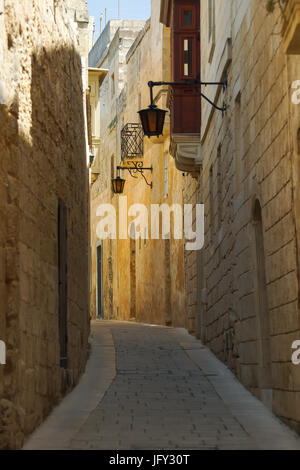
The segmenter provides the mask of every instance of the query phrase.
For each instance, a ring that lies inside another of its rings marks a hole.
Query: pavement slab
[[[79,450],[176,450],[219,450],[227,449],[300,450],[300,438],[276,417],[239,382],[227,367],[197,340],[182,329],[115,321],[96,321],[92,323],[91,354],[86,370],[78,386],[70,393],[26,442],[24,450],[68,449]]]

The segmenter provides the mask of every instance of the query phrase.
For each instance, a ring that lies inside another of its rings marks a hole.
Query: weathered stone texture
[[[69,21],[64,1],[32,1],[0,0],[0,35],[0,156],[0,337],[7,345],[7,364],[0,367],[0,449],[19,448],[28,434],[43,420],[65,392],[76,383],[85,366],[89,328],[88,279],[87,253],[88,247],[88,186],[84,126],[81,60],[78,50],[78,39]],[[69,361],[67,372],[60,368],[58,324],[58,200],[62,200],[68,208],[68,351]]]
[[[195,280],[195,258],[192,253],[186,256],[186,285],[189,328],[202,338],[216,354],[232,368],[245,385],[299,431],[299,385],[300,369],[291,363],[291,346],[293,341],[300,338],[299,283],[299,106],[292,104],[292,83],[300,77],[300,55],[286,55],[287,44],[280,33],[284,23],[278,5],[272,14],[267,14],[264,1],[215,0],[215,28],[212,41],[208,41],[208,19],[207,2],[201,2],[201,44],[202,78],[209,81],[220,81],[227,74],[228,88],[224,96],[221,90],[218,105],[225,99],[227,110],[224,117],[203,101],[202,112],[202,136],[203,168],[196,193],[190,176],[186,177],[185,202],[204,202],[206,215],[205,246],[198,265],[199,278]],[[259,247],[254,208],[256,199],[261,204],[263,248]],[[269,372],[263,368],[264,355],[261,351],[265,348],[269,342],[270,357]],[[205,92],[213,101],[216,97],[216,87],[206,87]],[[265,283],[258,264],[265,257]],[[259,307],[262,296],[267,303],[267,308]],[[266,342],[262,337],[262,327],[268,332]],[[273,390],[269,395],[266,400],[265,389]],[[291,8],[300,2],[291,0]],[[197,303],[193,292],[198,288]],[[268,373],[271,378],[265,386]]]
[[[148,168],[153,167],[153,173],[145,172],[145,176],[149,182],[153,181],[153,189],[149,188],[141,176],[137,179],[131,178],[128,172],[122,174],[126,181],[124,194],[127,198],[128,209],[134,204],[144,204],[149,212],[149,239],[131,240],[103,240],[103,315],[106,320],[110,318],[167,325],[185,326],[184,270],[183,266],[184,248],[183,240],[174,240],[171,230],[171,240],[151,240],[151,226],[150,222],[151,204],[182,204],[182,175],[176,170],[174,162],[169,153],[170,142],[169,133],[169,122],[166,122],[163,138],[144,139],[144,155],[135,159]],[[130,160],[121,161],[121,129],[128,123],[139,123],[137,111],[148,106],[150,98],[148,80],[170,80],[170,32],[159,23],[160,0],[152,0],[151,20],[143,23],[138,22],[120,22],[120,29],[114,33],[115,21],[111,22],[103,32],[90,54],[90,65],[96,65],[109,70],[100,90],[100,118],[101,142],[99,148],[99,175],[91,189],[92,267],[92,295],[91,307],[93,316],[99,314],[97,303],[97,283],[96,248],[100,241],[96,233],[96,227],[100,220],[96,213],[97,209],[101,203],[113,203],[118,218],[120,210],[119,196],[113,196],[111,188],[111,177],[116,177],[116,166],[121,164],[130,165]],[[167,87],[158,87],[155,91],[155,98],[158,106],[166,108]],[[102,61],[98,59],[111,33],[110,42]],[[135,218],[128,216],[128,226]],[[166,185],[166,171],[168,180]]]

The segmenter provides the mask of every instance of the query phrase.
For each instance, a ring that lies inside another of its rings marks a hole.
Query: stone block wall
[[[0,337],[7,345],[7,364],[0,367],[0,449],[20,449],[25,439],[76,382],[85,368],[89,327],[88,270],[88,180],[86,160],[81,59],[78,50],[78,40],[72,27],[63,1],[1,1],[0,6],[0,55],[2,67],[0,73],[0,215]],[[68,367],[61,370],[60,359],[58,316],[58,204],[60,199],[67,207],[67,271],[68,293],[67,299]]]
[[[199,312],[198,297],[198,259],[199,253],[196,251],[189,251],[185,250],[184,254],[185,272],[185,311],[186,315],[184,320],[186,329],[187,328],[191,334],[198,334],[197,327],[197,320]],[[184,173],[183,180],[183,198],[184,204],[189,204],[193,205],[193,229],[195,229],[195,205],[202,202],[199,199],[200,190],[199,183],[200,173],[198,179],[193,177],[189,173]]]
[[[207,87],[204,92],[221,107],[224,99],[228,109],[224,116],[203,101],[201,134],[203,158],[203,167],[196,190],[189,177],[185,193],[185,202],[203,202],[205,206],[205,246],[199,259],[192,252],[186,256],[186,286],[189,329],[201,337],[220,359],[227,363],[245,385],[279,416],[299,431],[300,367],[292,364],[292,342],[300,339],[299,287],[299,112],[299,106],[291,101],[295,84],[300,76],[300,62],[298,54],[287,55],[288,48],[282,35],[284,19],[278,5],[272,14],[267,14],[265,2],[256,1],[214,0],[212,37],[209,33],[207,2],[201,2],[201,71],[203,80],[220,81],[227,75],[228,87],[225,93],[215,87]]]

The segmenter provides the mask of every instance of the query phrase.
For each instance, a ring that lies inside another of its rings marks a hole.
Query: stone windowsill
[[[203,160],[202,155],[200,140],[200,134],[174,134],[171,139],[170,154],[174,157],[175,161],[176,168],[181,171],[185,172],[190,173],[195,177],[199,177],[202,169],[202,164]]]

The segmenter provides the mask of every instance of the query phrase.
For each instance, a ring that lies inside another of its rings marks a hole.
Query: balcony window
[[[200,80],[200,4],[199,0],[179,0],[174,3],[172,15],[171,30],[172,58],[172,82],[192,81]],[[174,85],[170,86],[169,98],[171,134],[199,134],[200,130],[201,102],[200,87],[192,83],[183,87]]]

